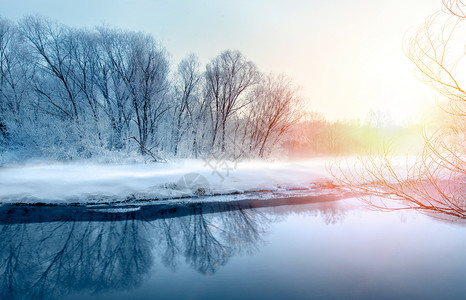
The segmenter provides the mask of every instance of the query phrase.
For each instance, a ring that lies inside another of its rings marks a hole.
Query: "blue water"
[[[463,223],[442,220],[410,211],[388,213],[370,210],[354,199],[294,205],[271,205],[215,204],[166,206],[162,207],[151,206],[131,211],[108,212],[85,208],[29,207],[3,207],[0,211],[0,277],[1,299],[280,299],[466,299],[466,227]]]

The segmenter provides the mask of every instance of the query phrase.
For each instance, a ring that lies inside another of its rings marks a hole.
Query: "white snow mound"
[[[181,160],[173,162],[153,164],[104,165],[75,163],[69,164],[40,164],[0,168],[0,203],[110,203],[130,201],[170,199],[199,196],[234,194],[258,191],[293,191],[310,192],[314,191],[315,183],[324,180],[328,180],[329,175],[325,167],[325,160],[312,159],[314,160],[283,162],[246,161],[236,163],[232,162],[224,162],[217,164],[202,160]]]

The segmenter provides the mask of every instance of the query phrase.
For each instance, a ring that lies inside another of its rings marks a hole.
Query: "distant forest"
[[[297,147],[313,154],[333,153],[355,148],[347,146],[364,144],[367,139],[364,135],[348,143],[348,137],[340,137],[346,131],[315,114],[304,113],[303,100],[291,79],[283,75],[264,74],[238,51],[228,50],[211,59],[204,68],[193,53],[181,61],[176,68],[171,68],[167,51],[152,36],[141,33],[103,27],[92,29],[71,28],[37,16],[29,16],[16,23],[0,18],[0,147],[1,153],[17,153],[22,157],[45,157],[62,160],[109,155],[116,152],[142,154],[156,161],[174,157],[193,157],[221,156],[233,160],[243,157],[266,157],[273,153],[286,153]],[[346,124],[345,129],[355,126]]]

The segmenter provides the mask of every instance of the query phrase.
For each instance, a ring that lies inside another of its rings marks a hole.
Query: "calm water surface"
[[[240,202],[185,205],[147,206],[135,211],[48,207],[0,207],[0,299],[271,299],[466,299],[466,226],[458,223],[440,220],[414,212],[397,212],[389,213],[370,210],[354,199],[331,201],[323,198],[308,204],[285,205],[281,202]]]

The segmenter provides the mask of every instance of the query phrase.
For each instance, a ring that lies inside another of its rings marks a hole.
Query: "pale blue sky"
[[[149,33],[164,45],[172,57],[173,65],[190,52],[197,54],[204,63],[226,49],[238,49],[264,72],[286,73],[302,88],[302,94],[307,98],[311,109],[321,112],[331,119],[352,118],[363,118],[370,109],[386,111],[398,122],[410,119],[435,99],[435,94],[413,77],[413,68],[402,50],[403,37],[422,23],[427,16],[441,8],[441,0],[352,0],[300,1],[296,0],[224,1],[205,0],[201,1],[156,1],[142,0],[130,1],[118,0],[112,1],[0,0],[0,16],[12,20],[18,20],[27,14],[39,14],[70,26],[91,27],[102,24]]]

